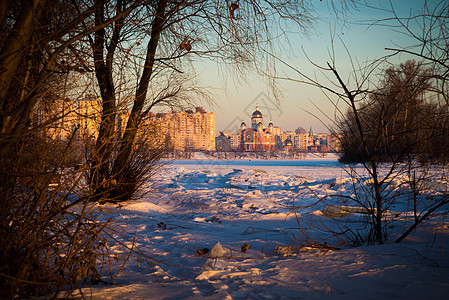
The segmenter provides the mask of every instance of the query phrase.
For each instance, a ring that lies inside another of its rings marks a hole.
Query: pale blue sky
[[[281,126],[283,131],[294,130],[299,126],[306,128],[312,127],[315,132],[327,132],[326,128],[321,122],[330,123],[314,104],[332,118],[334,110],[329,101],[318,88],[287,81],[279,81],[283,93],[278,108],[274,102],[270,89],[262,77],[255,74],[249,74],[247,82],[236,82],[231,78],[232,74],[224,74],[217,70],[217,66],[212,63],[202,63],[198,69],[202,84],[213,87],[212,96],[216,104],[213,108],[205,106],[209,110],[216,111],[216,130],[235,130],[243,118],[248,125],[250,121],[250,115],[258,101],[264,117],[265,126],[270,120],[270,116],[275,126]],[[369,26],[361,24],[371,24],[373,20],[388,18],[393,14],[377,9],[362,7],[348,12],[345,23],[337,21],[335,17],[328,11],[326,1],[318,2],[317,13],[318,19],[315,32],[311,32],[309,37],[299,34],[291,33],[288,37],[293,49],[294,54],[286,55],[282,58],[309,76],[316,74],[317,70],[307,59],[303,53],[305,51],[308,57],[317,64],[324,65],[330,61],[331,43],[331,32],[335,33],[334,46],[337,67],[343,75],[347,77],[351,69],[348,56],[344,44],[349,49],[352,58],[360,63],[390,54],[385,48],[399,45],[408,46],[414,43],[392,26]],[[395,10],[403,17],[408,16],[411,10],[415,12],[421,9],[423,1],[413,0],[392,0]],[[281,76],[287,75],[295,77],[295,73],[280,62],[277,66],[277,73]],[[370,5],[390,9],[388,1],[367,1]],[[396,57],[395,63],[405,61],[408,57]],[[313,112],[314,117],[305,111]]]

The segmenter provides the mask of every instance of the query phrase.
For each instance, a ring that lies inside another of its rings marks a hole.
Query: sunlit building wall
[[[195,112],[190,110],[178,112],[158,113],[154,117],[161,131],[169,138],[171,146],[175,151],[213,150],[215,150],[215,112],[207,112],[201,107],[197,107]]]

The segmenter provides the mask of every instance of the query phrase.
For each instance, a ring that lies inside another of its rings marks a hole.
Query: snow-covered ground
[[[306,234],[316,237],[316,231],[312,224],[320,224],[329,228],[336,222],[326,216],[326,203],[309,206],[325,195],[352,193],[351,180],[343,169],[337,165],[335,157],[310,158],[291,167],[274,161],[262,163],[222,162],[206,160],[194,162],[176,161],[166,167],[146,189],[147,193],[138,200],[120,205],[103,205],[105,217],[114,216],[116,228],[123,228],[132,240],[134,232],[136,245],[150,257],[158,261],[151,267],[141,258],[131,257],[115,279],[117,285],[100,285],[83,288],[84,295],[96,299],[286,299],[449,299],[449,222],[442,217],[428,222],[399,244],[388,242],[383,245],[365,246],[353,248],[342,245],[337,249],[302,247],[298,241],[301,237],[298,221]],[[356,213],[339,220],[344,225],[358,224],[363,215]],[[118,256],[125,255],[120,246],[116,245],[111,248]],[[119,271],[122,261],[112,263],[113,274]],[[341,205],[337,200],[330,200],[335,205]],[[296,215],[291,208],[297,206]]]

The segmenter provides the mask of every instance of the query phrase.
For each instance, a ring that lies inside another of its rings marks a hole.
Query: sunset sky
[[[287,43],[284,48],[282,59],[309,76],[323,78],[318,69],[309,62],[307,57],[316,64],[324,66],[331,61],[331,36],[334,35],[334,49],[337,67],[347,80],[352,69],[347,51],[348,50],[353,60],[360,64],[392,53],[386,47],[410,46],[416,42],[405,35],[403,30],[392,26],[372,25],[375,20],[384,19],[393,17],[389,1],[367,1],[370,6],[383,8],[358,7],[347,12],[346,21],[337,20],[334,14],[329,11],[328,2],[317,2],[315,15],[317,16],[315,30],[310,32],[308,37],[298,33],[289,33],[288,38],[293,49],[289,49]],[[308,130],[310,125],[315,132],[329,132],[322,123],[330,123],[315,105],[319,107],[325,114],[332,118],[334,114],[334,109],[328,100],[318,88],[284,80],[278,81],[283,93],[278,107],[266,82],[260,75],[249,74],[246,82],[233,80],[233,73],[221,72],[215,63],[200,63],[198,69],[202,85],[212,87],[212,96],[215,102],[215,106],[204,106],[209,110],[216,112],[216,131],[227,130],[235,131],[242,119],[249,123],[251,114],[258,103],[264,116],[265,126],[271,119],[276,126],[281,126],[283,131],[294,130],[300,125]],[[393,6],[400,17],[405,17],[422,10],[423,1],[413,0],[394,0]],[[282,77],[289,76],[293,78],[299,78],[295,72],[280,62],[277,62],[277,74]],[[411,57],[397,56],[391,61],[397,64]],[[399,25],[392,22],[384,22],[383,25]],[[324,83],[330,83],[324,79]]]

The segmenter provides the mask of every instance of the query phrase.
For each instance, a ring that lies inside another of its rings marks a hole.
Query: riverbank
[[[333,160],[337,161],[339,157],[337,153],[299,153],[295,156],[289,155],[285,153],[281,153],[274,155],[268,152],[264,153],[256,152],[227,152],[229,153],[221,152],[194,152],[183,155],[179,155],[171,157],[170,159],[179,160],[223,160]]]

